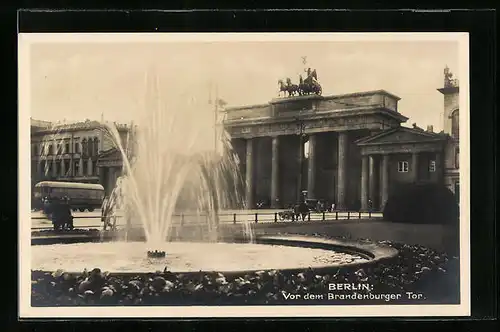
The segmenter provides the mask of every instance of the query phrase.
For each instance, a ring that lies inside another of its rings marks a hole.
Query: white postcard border
[[[19,104],[18,119],[19,140],[18,144],[19,158],[18,200],[19,216],[18,224],[19,238],[19,318],[133,318],[156,317],[160,318],[247,317],[361,317],[470,316],[470,220],[469,209],[470,203],[469,98],[469,33],[226,33],[132,33],[86,34],[61,33],[51,34],[21,33],[18,37],[19,53]],[[30,200],[30,159],[30,45],[34,43],[77,43],[176,42],[222,42],[277,41],[290,42],[307,41],[312,42],[325,41],[369,41],[455,41],[459,42],[460,108],[460,237],[461,242],[460,251],[460,294],[460,305],[388,305],[360,306],[322,305],[286,306],[197,306],[153,307],[31,307],[31,251]]]

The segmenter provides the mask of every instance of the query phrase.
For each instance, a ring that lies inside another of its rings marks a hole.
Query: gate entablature
[[[233,138],[242,138],[296,134],[297,128],[297,122],[303,123],[304,134],[322,132],[366,129],[373,130],[385,129],[397,126],[408,119],[398,112],[397,104],[400,98],[384,90],[373,91],[330,96],[309,95],[275,99],[265,104],[227,108],[224,127]]]

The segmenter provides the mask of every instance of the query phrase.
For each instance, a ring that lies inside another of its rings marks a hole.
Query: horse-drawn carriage
[[[305,202],[301,202],[292,206],[289,210],[279,212],[278,215],[280,221],[298,221],[302,216],[302,221],[304,221],[306,217],[310,210]]]

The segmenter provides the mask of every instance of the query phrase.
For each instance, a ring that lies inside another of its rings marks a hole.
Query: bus
[[[78,210],[83,212],[87,209],[90,213],[96,209],[101,208],[105,193],[103,186],[99,184],[93,184],[70,182],[47,181],[43,181],[36,184],[34,188],[32,208],[36,210],[43,209],[43,199],[46,197],[50,199],[59,199],[62,197],[68,197],[70,206],[74,211]]]

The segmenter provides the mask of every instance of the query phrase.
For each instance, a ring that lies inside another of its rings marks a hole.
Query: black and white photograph
[[[19,57],[19,207],[20,317],[329,317],[470,316],[469,163],[469,42],[467,33],[47,33],[20,33],[18,37]]]

